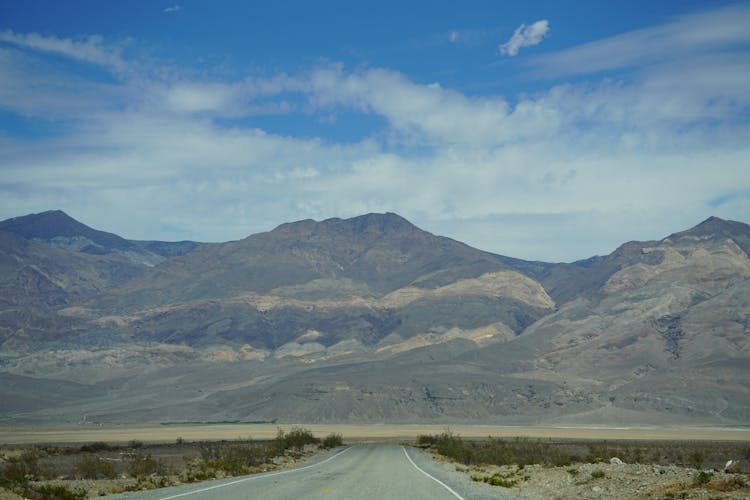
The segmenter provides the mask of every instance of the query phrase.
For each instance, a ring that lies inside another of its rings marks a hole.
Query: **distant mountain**
[[[140,278],[87,304],[88,314],[118,316],[129,334],[143,340],[178,342],[193,346],[224,345],[250,345],[255,349],[319,354],[328,350],[359,350],[398,344],[422,334],[441,334],[455,328],[457,333],[491,325],[486,335],[514,335],[555,306],[540,284],[520,273],[507,268],[494,256],[455,241],[424,232],[396,214],[371,214],[346,220],[304,221],[282,225],[267,233],[256,234],[237,242],[204,245],[192,252],[164,263]]]
[[[0,222],[0,232],[9,232],[29,240],[43,242],[64,249],[97,255],[118,253],[135,262],[147,265],[154,265],[170,257],[186,253],[197,247],[199,243],[189,241],[175,242],[142,241],[128,240],[114,234],[97,230],[83,224],[58,209],[9,219]]]
[[[750,394],[746,388],[750,365],[750,225],[714,218],[658,241],[626,242],[611,254],[572,263],[531,262],[488,253],[420,229],[396,214],[370,214],[348,219],[292,222],[236,242],[210,244],[134,242],[92,229],[56,211],[0,222],[0,376],[10,384],[0,391],[0,400],[24,393],[24,402],[0,410],[0,421],[45,422],[52,416],[75,423],[84,413],[89,421],[116,422],[235,419],[292,421],[538,423],[747,423],[750,419]],[[162,259],[150,267],[131,257],[145,251]],[[66,390],[50,399],[56,383]]]

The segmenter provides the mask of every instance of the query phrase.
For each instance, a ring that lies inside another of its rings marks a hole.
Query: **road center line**
[[[191,495],[228,486],[252,480],[295,472],[319,466],[337,457],[350,450],[351,446],[320,462],[303,467],[259,475],[255,475],[245,478],[221,484],[188,492],[178,494],[162,498],[161,500],[168,500]]]
[[[402,450],[411,464],[419,471],[431,479],[438,483],[460,500],[466,500],[447,485],[438,479],[426,472],[418,466],[416,464],[411,458],[404,447],[402,445]]]

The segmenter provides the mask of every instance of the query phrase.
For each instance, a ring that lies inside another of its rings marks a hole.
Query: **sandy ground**
[[[750,441],[750,427],[736,428],[702,427],[551,427],[431,425],[362,425],[340,424],[297,424],[310,430],[319,438],[334,433],[341,434],[348,443],[381,442],[412,440],[419,434],[438,434],[448,430],[465,438],[502,437],[525,437],[536,438],[618,440],[689,440],[712,441]],[[241,438],[264,439],[275,438],[279,427],[288,432],[292,424],[273,425],[269,424],[189,424],[185,425],[142,425],[57,427],[45,426],[0,427],[0,444],[67,443],[100,441],[111,442],[124,442],[135,440],[151,443],[173,442],[179,438],[190,441],[207,440],[225,440]]]

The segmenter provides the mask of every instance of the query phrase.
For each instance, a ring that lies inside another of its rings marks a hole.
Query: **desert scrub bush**
[[[39,453],[34,450],[26,450],[18,456],[8,458],[6,463],[0,470],[0,485],[5,485],[9,486],[26,484],[30,480],[37,479],[41,474],[41,469],[38,462],[39,458]]]
[[[422,442],[432,442],[436,452],[466,465],[483,464],[509,465],[515,464],[522,468],[526,465],[537,464],[565,466],[569,465],[579,457],[573,453],[554,446],[550,443],[535,440],[518,438],[513,440],[506,440],[495,438],[491,438],[485,441],[466,441],[448,431],[424,440]]]
[[[74,474],[77,479],[111,479],[115,477],[116,473],[113,464],[106,460],[100,458],[94,455],[85,455],[77,462],[74,468]]]
[[[94,442],[83,445],[78,449],[82,452],[89,453],[95,453],[103,451],[112,451],[118,448],[109,444],[105,442],[97,441],[99,442]]]
[[[328,449],[337,447],[343,445],[343,438],[341,434],[333,433],[325,437],[321,442],[321,446]]]
[[[430,446],[436,444],[437,436],[431,435],[425,435],[421,434],[417,435],[416,444],[419,446]]]
[[[135,491],[146,489],[151,489],[164,488],[173,485],[173,483],[168,477],[151,475],[153,476],[142,477],[138,477],[135,485],[134,490]]]
[[[518,482],[517,480],[513,480],[509,479],[503,477],[498,474],[491,476],[471,476],[471,479],[476,482],[483,482],[494,486],[498,486],[508,488],[515,486]]]
[[[599,469],[598,469],[591,471],[591,477],[595,479],[605,478],[606,474],[603,470]]]
[[[250,467],[257,466],[270,461],[275,455],[275,448],[264,445],[259,445],[251,444],[249,445],[231,445],[227,446],[215,445],[207,445],[200,448],[200,452],[203,460],[208,467],[234,475],[236,475],[249,472]]]
[[[146,476],[154,474],[159,475],[164,475],[168,473],[166,465],[158,459],[154,459],[150,454],[145,455],[135,454],[128,457],[127,474],[133,477]]]
[[[278,429],[276,441],[280,454],[289,449],[293,449],[300,451],[308,444],[318,444],[320,440],[314,437],[310,430],[299,427],[292,427],[292,429],[286,433],[280,428]]]
[[[567,470],[567,472],[573,477],[575,477],[579,475],[579,471],[576,469],[572,468]]]
[[[696,486],[702,486],[708,484],[713,476],[713,473],[704,471],[700,471],[693,476],[693,484]]]
[[[742,476],[738,475],[734,475],[728,478],[720,480],[710,480],[710,488],[716,491],[726,492],[730,492],[738,490],[747,487],[748,485],[747,479]]]
[[[23,495],[33,498],[37,498],[53,500],[81,500],[87,497],[86,490],[81,488],[70,489],[61,485],[39,485],[30,490],[25,491]]]

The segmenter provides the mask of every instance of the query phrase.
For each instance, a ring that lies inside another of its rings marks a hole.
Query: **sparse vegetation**
[[[518,480],[505,478],[498,474],[490,476],[472,476],[471,479],[476,482],[483,482],[495,486],[503,487],[508,488],[515,486],[518,482]]]
[[[693,479],[693,485],[700,486],[708,484],[713,476],[713,473],[704,471],[699,471],[701,472],[696,473]]]
[[[94,442],[80,446],[80,452],[92,453],[96,453],[104,451],[112,451],[118,448],[109,444],[105,442]]]
[[[750,486],[746,466],[735,467],[726,473],[714,472],[722,469],[728,458],[743,457],[747,449],[747,444],[737,442],[681,441],[614,441],[531,439],[500,439],[494,438],[466,440],[447,430],[441,434],[417,436],[417,444],[455,461],[457,471],[469,472],[471,480],[504,487],[518,487],[533,478],[547,478],[543,483],[536,479],[531,482],[534,494],[551,495],[552,491],[541,485],[549,481],[558,481],[562,478],[557,470],[546,472],[551,467],[562,468],[572,480],[558,483],[568,495],[582,494],[584,488],[598,488],[608,491],[634,474],[643,474],[654,488],[649,496],[665,498],[692,498],[696,495],[706,499],[705,491],[720,493],[741,491],[744,495]],[[710,469],[697,472],[702,466]]]
[[[87,497],[86,491],[81,488],[70,489],[60,485],[42,485],[37,487],[32,491],[27,491],[26,493],[35,496],[40,494],[42,499],[64,500],[81,500]]]
[[[327,436],[322,440],[321,445],[324,448],[328,449],[337,447],[343,445],[343,438],[341,434],[332,433]]]
[[[181,438],[171,444],[148,444],[135,440],[119,445],[101,441],[72,446],[40,446],[17,449],[6,449],[9,453],[0,454],[0,486],[26,498],[74,500],[107,494],[163,487],[176,484],[272,470],[315,449],[315,445],[321,448],[333,448],[343,444],[342,434],[333,433],[320,440],[309,430],[301,427],[294,427],[287,432],[279,429],[276,439],[266,440],[239,439],[232,441],[187,443]],[[75,479],[100,480],[88,490],[66,486],[65,481]],[[174,452],[178,449],[182,455]]]
[[[162,461],[153,458],[150,454],[145,455],[135,454],[128,458],[127,474],[133,477],[146,476],[154,474],[159,475],[164,475],[168,473],[168,468]]]
[[[84,455],[75,466],[74,473],[76,478],[89,479],[110,479],[116,476],[115,468],[111,462],[93,455]]]
[[[286,433],[279,427],[276,440],[279,451],[283,453],[285,451],[289,449],[293,449],[297,451],[301,451],[305,445],[312,444],[318,444],[320,440],[314,437],[311,431],[298,427],[294,427]]]
[[[581,456],[575,452],[563,450],[547,442],[520,438],[509,440],[504,440],[492,438],[482,441],[466,441],[451,432],[447,431],[439,435],[418,437],[418,444],[430,444],[439,453],[466,465],[483,464],[506,465],[516,464],[521,468],[528,464],[539,464],[564,466],[569,465],[574,461],[580,461]]]
[[[561,440],[518,438],[490,438],[479,440],[466,440],[448,430],[440,434],[417,436],[417,445],[423,447],[431,447],[440,454],[466,465],[492,464],[497,465],[523,465],[538,464],[547,466],[568,467],[575,463],[594,463],[607,461],[614,456],[626,463],[635,463],[661,465],[672,465],[696,468],[710,466],[718,468],[723,466],[728,457],[743,457],[748,451],[747,445],[740,443],[718,445],[710,442],[644,441],[616,441]]]

